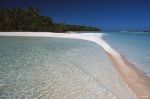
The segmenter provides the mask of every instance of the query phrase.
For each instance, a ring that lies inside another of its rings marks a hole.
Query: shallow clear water
[[[140,69],[144,71],[146,74],[150,76],[150,34],[142,33],[138,33],[134,32],[136,33],[124,32],[113,32],[109,33],[105,33],[103,37],[106,42],[110,44],[112,48],[113,48],[123,55],[124,56],[126,57]]]
[[[0,99],[35,99],[33,98],[40,99],[75,99],[114,99],[118,98],[125,99],[136,99],[135,95],[128,89],[116,71],[113,67],[107,56],[100,46],[92,42],[80,40],[64,39],[56,38],[20,37],[0,37]]]

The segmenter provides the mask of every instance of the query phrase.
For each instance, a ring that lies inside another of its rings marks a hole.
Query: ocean
[[[105,34],[104,32],[103,38],[110,46],[118,52],[125,57],[131,62],[138,68],[143,71],[145,71],[143,72],[149,76],[150,76],[150,34],[142,32],[106,32]]]

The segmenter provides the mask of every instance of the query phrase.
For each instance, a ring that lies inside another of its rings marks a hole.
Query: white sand
[[[28,36],[32,37],[30,36],[37,37],[54,37],[63,38],[78,39],[86,40],[91,41],[96,43],[102,47],[104,48],[104,50],[116,58],[120,64],[124,64],[122,65],[121,66],[122,70],[125,70],[129,68],[126,68],[126,66],[119,53],[118,53],[108,45],[105,41],[100,38],[101,36],[102,38],[103,33],[95,34],[89,33],[79,34],[73,33],[73,32],[69,34],[61,33],[56,33],[40,32],[0,32],[0,36]],[[110,89],[111,91],[115,91],[112,93],[114,93],[116,97],[112,97],[114,98],[118,98],[117,97],[124,99],[126,99],[127,96],[128,98],[128,99],[132,97],[133,98],[131,99],[136,98],[132,92],[130,88],[127,88],[129,87],[125,84],[122,84],[122,86],[118,85],[116,85],[118,88],[111,87],[115,89]],[[124,91],[125,93],[125,91],[130,94],[129,95],[128,97],[126,93],[126,95],[122,95],[122,89],[118,87],[126,87]],[[118,82],[120,83],[119,81],[115,82],[118,83]],[[114,86],[112,85],[107,85],[110,86]],[[116,77],[116,75],[113,76]],[[132,95],[134,96],[129,96]],[[120,90],[120,94],[119,92]],[[94,95],[93,97],[95,97]]]

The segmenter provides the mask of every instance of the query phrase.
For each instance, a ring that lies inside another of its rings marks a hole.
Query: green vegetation
[[[54,23],[50,17],[46,16],[42,16],[40,13],[39,9],[34,8],[32,7],[28,7],[30,8],[23,9],[19,8],[5,9],[1,8],[0,11],[0,31],[25,31],[46,32],[58,32],[75,31],[100,31],[100,29],[93,27],[84,26],[80,25],[71,25],[63,23]]]
[[[69,31],[99,31],[101,30],[95,27],[92,27],[80,25],[71,25],[63,23],[55,23],[55,28],[57,32],[59,32],[64,31],[62,32]]]

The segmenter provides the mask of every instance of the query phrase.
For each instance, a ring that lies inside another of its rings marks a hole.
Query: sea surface
[[[104,33],[103,39],[114,49],[122,55],[124,56],[138,68],[143,71],[149,76],[150,76],[150,34],[142,32],[108,32]]]
[[[117,72],[108,58],[104,50],[100,46],[95,43],[89,41],[68,39],[56,38],[29,37],[0,37],[0,99],[75,99],[117,99],[115,98],[124,99],[136,99],[136,97],[121,79]]]

